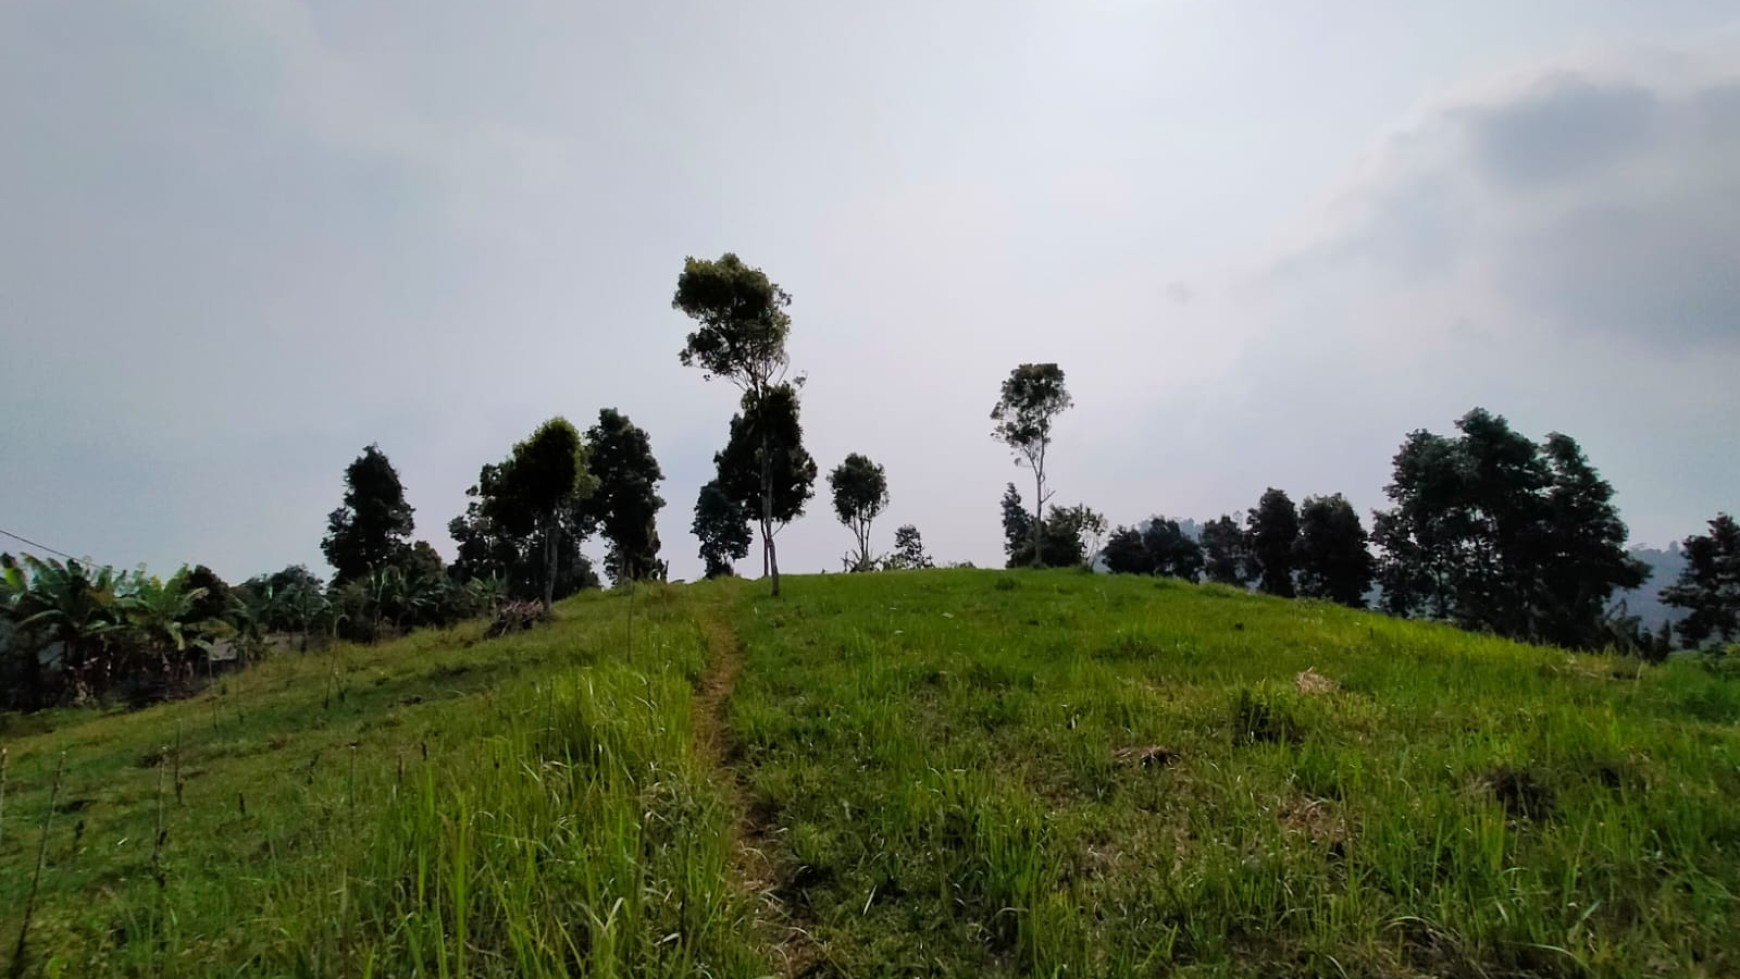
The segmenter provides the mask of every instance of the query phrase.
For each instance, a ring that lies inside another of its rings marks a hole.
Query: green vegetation
[[[187,699],[129,713],[51,710],[11,720],[0,822],[0,954],[11,960],[45,827],[49,830],[24,975],[387,975],[1630,976],[1734,973],[1740,886],[1740,681],[1716,658],[1679,658],[1660,666],[1526,646],[1347,609],[1154,578],[1057,572],[918,571],[787,579],[783,599],[735,581],[591,592],[558,604],[555,623],[490,641],[480,621],[378,645],[280,653]]]
[[[1652,670],[1348,611],[1333,605],[1247,597],[1221,588],[1051,572],[1020,576],[952,573],[807,580],[780,606],[759,600],[739,618],[750,650],[732,714],[753,788],[784,846],[784,895],[814,940],[810,953],[846,974],[1199,975],[1635,975],[1733,971],[1740,816],[1730,802],[1740,783],[1740,686],[1687,661]]]
[[[480,622],[369,648],[340,644],[320,653],[282,655],[222,681],[201,696],[131,713],[41,712],[11,729],[0,851],[0,955],[12,958],[44,826],[50,833],[25,970],[29,975],[394,975],[473,976],[754,974],[743,925],[749,905],[726,881],[732,813],[695,744],[692,691],[706,669],[706,646],[692,613],[725,590],[677,592],[658,586],[570,599],[551,627],[486,642]],[[57,791],[54,772],[64,751],[65,775]]]

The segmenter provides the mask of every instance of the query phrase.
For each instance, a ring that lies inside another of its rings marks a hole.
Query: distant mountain
[[[1675,541],[1665,550],[1646,547],[1634,547],[1629,551],[1630,555],[1641,560],[1651,568],[1651,574],[1640,588],[1614,593],[1613,607],[1617,612],[1622,602],[1625,614],[1638,617],[1642,625],[1654,631],[1664,620],[1677,623],[1685,617],[1686,611],[1663,604],[1660,599],[1660,591],[1674,583],[1687,564],[1679,544]]]

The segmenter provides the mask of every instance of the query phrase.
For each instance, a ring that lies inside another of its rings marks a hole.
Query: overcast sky
[[[1410,429],[1443,430],[1474,404],[1502,413],[1527,434],[1571,433],[1614,484],[1635,540],[1665,544],[1740,501],[1740,12],[1731,1],[1012,3],[352,3],[8,0],[0,20],[0,528],[117,565],[206,562],[231,579],[300,562],[327,572],[317,546],[348,461],[377,441],[401,471],[422,537],[451,555],[446,529],[480,468],[558,412],[584,427],[612,405],[648,430],[667,477],[660,529],[674,578],[698,573],[690,508],[724,439],[736,392],[677,363],[689,322],[669,306],[682,258],[736,251],[793,293],[793,367],[805,374],[805,436],[824,472],[853,450],[886,464],[894,503],[876,527],[881,547],[911,521],[939,559],[1001,563],[1000,490],[1028,476],[988,434],[998,383],[1017,362],[1059,361],[1079,406],[1060,423],[1050,468],[1059,503],[1087,502],[1117,522],[1242,511],[1272,484],[1301,496],[1344,491],[1363,511],[1382,505],[1390,457]],[[852,538],[833,518],[823,483],[808,516],[780,536],[783,568],[836,569]]]

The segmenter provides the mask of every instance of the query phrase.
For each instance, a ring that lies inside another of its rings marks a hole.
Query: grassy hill
[[[372,976],[1142,975],[1235,976],[1729,975],[1739,971],[1740,682],[1688,660],[1659,667],[1533,648],[1341,609],[1154,580],[1052,572],[934,572],[788,578],[788,596],[770,601],[757,584],[721,582],[586,595],[562,604],[557,624],[513,638],[482,640],[480,625],[269,661],[190,700],[131,713],[60,712],[12,721],[0,833],[0,957],[10,963],[42,856],[24,974]]]

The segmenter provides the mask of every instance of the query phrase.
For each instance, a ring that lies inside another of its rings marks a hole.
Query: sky
[[[912,522],[937,560],[1001,564],[1000,493],[1029,481],[989,431],[1000,380],[1019,362],[1059,362],[1077,403],[1059,422],[1048,468],[1057,503],[1085,502],[1118,523],[1243,512],[1269,486],[1381,508],[1392,455],[1410,430],[1444,431],[1476,404],[1505,415],[1525,434],[1570,433],[1613,484],[1635,541],[1665,545],[1740,500],[1740,12],[1730,0],[1466,2],[996,2],[554,4],[9,0],[0,14],[0,529],[118,566],[206,563],[231,580],[301,562],[325,572],[318,545],[348,462],[377,442],[401,472],[421,537],[451,556],[447,527],[479,471],[553,414],[586,426],[608,405],[647,429],[666,476],[659,527],[673,578],[698,575],[691,506],[726,435],[736,391],[677,361],[690,323],[669,304],[684,257],[737,252],[792,293],[792,369],[804,375],[805,439],[824,472],[855,451],[886,466],[893,502],[875,528],[879,547]],[[778,536],[783,571],[837,570],[852,542],[819,483],[809,514]]]

